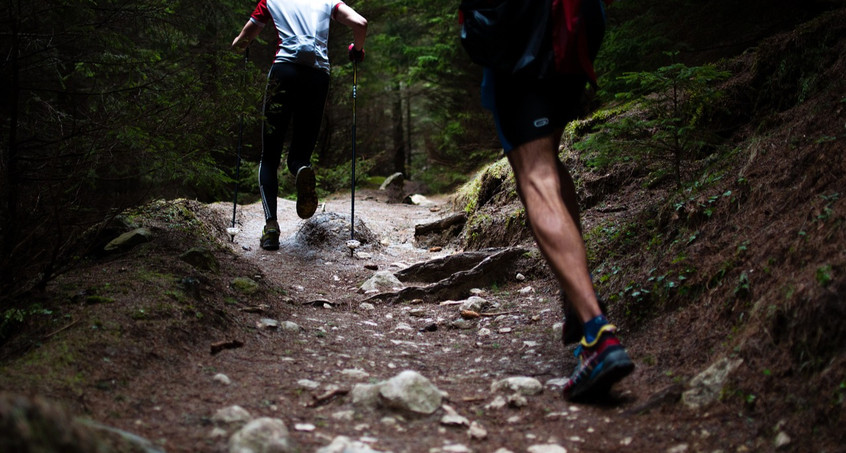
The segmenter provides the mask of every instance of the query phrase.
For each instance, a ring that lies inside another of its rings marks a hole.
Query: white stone
[[[229,441],[229,453],[243,453],[266,452],[281,453],[294,451],[290,444],[289,434],[284,422],[278,419],[263,417],[254,420],[248,423],[231,437]]]
[[[352,401],[354,405],[366,407],[376,407],[379,402],[380,384],[356,384],[351,391]]]
[[[291,321],[284,321],[280,323],[280,329],[284,331],[291,332],[299,332],[303,329],[297,324]]]
[[[442,450],[443,452],[454,453],[471,453],[472,451],[467,446],[460,444],[451,444],[443,447]]]
[[[543,390],[543,385],[537,379],[530,377],[519,377],[510,377],[496,381],[491,384],[491,391],[494,393],[501,391],[516,392],[530,396],[540,394]]]
[[[346,369],[341,371],[341,374],[347,377],[354,379],[367,379],[370,375],[366,371],[359,369]]]
[[[316,450],[316,453],[376,453],[377,451],[372,449],[365,443],[358,441],[354,441],[346,436],[336,436],[329,445]]]
[[[541,445],[534,445],[527,448],[527,453],[567,453],[567,450],[563,447],[559,445],[553,444],[543,444]]]
[[[375,310],[375,306],[373,304],[366,302],[362,302],[358,307],[364,310]]]
[[[783,431],[780,431],[777,435],[774,442],[775,448],[778,449],[785,447],[791,443],[792,441],[791,437]]]
[[[220,373],[217,373],[213,378],[214,381],[220,383],[224,385],[230,385],[231,381],[229,377],[224,374]]]
[[[331,414],[330,417],[335,420],[342,421],[353,421],[355,414],[355,410],[343,410]]]
[[[470,425],[468,432],[468,436],[472,439],[481,440],[487,437],[487,431],[481,424],[474,420]]]
[[[545,384],[546,388],[551,391],[559,391],[564,388],[565,383],[570,379],[566,378],[555,378],[548,380]]]
[[[392,273],[388,271],[378,271],[359,288],[366,293],[366,292],[374,290],[378,291],[391,290],[394,288],[403,288],[404,286],[402,282]]]
[[[385,382],[380,386],[379,393],[381,399],[387,406],[420,414],[432,414],[440,407],[443,396],[440,390],[427,379],[416,371],[406,370]]]
[[[321,385],[318,382],[307,379],[302,379],[297,381],[297,384],[302,388],[309,389],[307,390],[312,390],[316,389]]]
[[[218,423],[234,424],[241,423],[245,423],[250,420],[251,416],[250,413],[240,406],[234,405],[218,410],[212,417],[212,421]]]
[[[497,410],[495,409],[500,409],[506,406],[507,405],[507,401],[506,400],[503,396],[499,395],[495,397],[493,401],[486,405],[485,408],[490,410],[492,409]]]

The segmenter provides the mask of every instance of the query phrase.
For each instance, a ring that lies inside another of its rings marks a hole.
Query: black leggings
[[[308,166],[317,140],[329,86],[329,74],[321,70],[291,63],[274,63],[269,71],[264,104],[265,121],[262,128],[262,154],[259,169],[259,185],[266,220],[277,219],[278,171],[288,126],[293,122],[293,131],[288,151],[287,164],[288,170],[293,176],[301,166]]]

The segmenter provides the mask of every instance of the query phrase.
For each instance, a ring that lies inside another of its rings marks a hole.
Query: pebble
[[[231,381],[229,377],[224,374],[220,373],[217,373],[213,378],[214,381],[220,383],[224,385],[230,385]]]
[[[473,421],[470,425],[468,432],[468,436],[472,439],[481,440],[487,437],[487,431],[479,422]]]
[[[297,381],[297,384],[302,388],[308,389],[311,390],[317,389],[320,385],[319,383],[308,379],[302,379]]]
[[[542,445],[534,445],[527,448],[527,453],[567,453],[567,450],[563,447],[559,445],[553,444],[544,444]]]

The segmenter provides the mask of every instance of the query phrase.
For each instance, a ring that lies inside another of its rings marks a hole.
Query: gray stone
[[[707,405],[717,400],[729,375],[743,363],[743,359],[730,359],[726,357],[719,360],[713,364],[707,369],[692,379],[690,383],[690,389],[682,394],[682,400],[686,406],[692,409],[696,409]]]
[[[467,310],[477,312],[479,313],[482,312],[490,306],[489,302],[483,298],[478,296],[472,296],[467,299],[461,302],[460,306],[460,310]]]
[[[279,324],[280,329],[287,332],[297,333],[304,329],[302,329],[302,327],[295,323],[291,321],[284,321]]]
[[[243,408],[237,405],[233,405],[225,408],[219,409],[212,417],[212,421],[216,423],[227,424],[243,424],[251,419],[250,413]]]
[[[122,234],[108,243],[104,248],[105,251],[123,251],[128,250],[140,244],[148,242],[153,238],[152,232],[146,228],[139,228]]]
[[[544,444],[542,445],[534,445],[527,448],[527,453],[567,453],[566,448],[556,444]]]
[[[420,414],[432,414],[440,407],[443,396],[440,390],[427,379],[416,371],[406,370],[382,384],[379,391],[382,401],[389,407]]]
[[[330,444],[317,450],[316,453],[377,453],[377,450],[373,450],[367,445],[362,442],[353,440],[346,436],[336,436]]]
[[[378,271],[360,287],[360,291],[366,292],[371,290],[382,291],[389,291],[395,288],[403,288],[404,286],[402,282],[392,273],[388,271]]]
[[[215,272],[219,272],[219,263],[217,259],[209,249],[201,247],[196,247],[190,249],[179,256],[179,259],[187,263],[193,267],[200,270],[205,270]]]
[[[288,430],[283,421],[275,418],[262,417],[250,422],[230,437],[229,444],[229,453],[282,453],[293,452]]]
[[[486,438],[488,433],[484,427],[476,421],[473,421],[470,426],[468,430],[468,436],[472,439],[481,440]]]
[[[370,375],[366,371],[359,369],[346,369],[341,371],[341,374],[350,378],[355,379],[367,379]]]
[[[530,396],[540,394],[543,390],[543,385],[537,379],[529,377],[510,377],[491,383],[491,391],[495,393],[500,391],[517,392],[521,394]]]
[[[357,384],[352,388],[351,393],[352,401],[354,405],[370,408],[374,408],[378,406],[379,402],[380,388],[380,384]]]

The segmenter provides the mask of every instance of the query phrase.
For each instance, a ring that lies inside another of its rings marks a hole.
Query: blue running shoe
[[[564,386],[563,391],[564,397],[572,401],[584,400],[602,396],[607,393],[614,384],[622,379],[633,371],[634,365],[627,353],[616,337],[616,327],[611,324],[607,324],[601,328],[596,340],[589,344],[583,338],[574,353],[579,362],[575,370]]]

